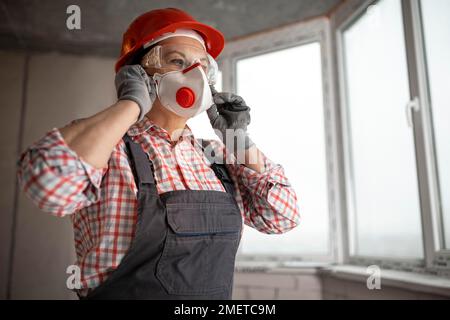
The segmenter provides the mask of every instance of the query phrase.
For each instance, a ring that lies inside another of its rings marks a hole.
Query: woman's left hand
[[[207,111],[208,116],[213,129],[217,130],[216,133],[222,140],[227,148],[233,147],[234,151],[241,149],[247,150],[254,145],[253,141],[248,137],[247,128],[250,122],[250,107],[248,107],[242,97],[239,96],[232,93],[222,92],[217,92],[211,85],[211,89],[214,103]],[[237,143],[233,142],[227,144],[227,137],[232,138],[235,135],[237,139]]]

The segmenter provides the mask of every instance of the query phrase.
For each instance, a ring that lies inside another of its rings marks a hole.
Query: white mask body
[[[152,76],[156,83],[157,95],[162,105],[169,110],[182,117],[187,118],[191,118],[210,108],[213,104],[213,100],[207,77],[203,69],[200,65],[194,65],[181,71],[172,71],[162,74],[156,73]]]

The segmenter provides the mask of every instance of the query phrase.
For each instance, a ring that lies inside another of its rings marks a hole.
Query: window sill
[[[257,261],[237,261],[235,268],[237,272],[244,272],[253,273],[258,272],[276,274],[314,274],[318,272],[325,267],[329,267],[331,265],[328,263],[314,262],[275,262],[263,261],[265,262]]]
[[[450,279],[432,275],[401,271],[381,269],[381,285],[409,290],[422,292],[439,295],[450,297]],[[329,275],[340,279],[366,282],[369,275],[366,271],[366,267],[347,265],[336,265],[323,268],[320,272],[323,274]]]
[[[287,264],[281,264],[277,262],[237,261],[236,266],[236,272],[240,272],[276,274],[317,274],[334,277],[340,279],[361,282],[366,282],[369,275],[366,271],[366,267],[349,265],[333,265],[325,263],[299,262]],[[431,275],[402,271],[381,269],[381,286],[393,287],[408,290],[433,294],[450,297],[450,279]]]

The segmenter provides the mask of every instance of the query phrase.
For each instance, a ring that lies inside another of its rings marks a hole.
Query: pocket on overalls
[[[167,234],[163,251],[157,266],[156,276],[169,294],[184,295],[204,295],[220,293],[232,286],[235,258],[240,238],[240,233],[242,226],[242,219],[239,211],[236,206],[231,204],[179,203],[167,205],[167,218],[170,228]]]

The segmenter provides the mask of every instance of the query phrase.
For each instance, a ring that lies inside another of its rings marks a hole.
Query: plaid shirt
[[[54,128],[22,154],[18,163],[18,176],[21,187],[27,195],[39,208],[56,216],[70,215],[73,224],[77,263],[81,271],[81,285],[84,291],[97,286],[107,278],[109,273],[116,268],[127,251],[133,238],[137,216],[137,189],[129,163],[124,142],[120,141],[113,150],[106,168],[98,169],[89,164],[68,147],[58,129]],[[153,162],[158,193],[162,193],[174,190],[213,190],[226,192],[224,187],[209,166],[209,161],[199,147],[199,142],[193,138],[192,132],[187,125],[177,142],[171,141],[168,132],[145,118],[129,128],[128,133],[132,140],[139,143]],[[283,168],[264,157],[265,170],[261,174],[235,162],[226,165],[236,186],[236,199],[245,224],[264,233],[282,233],[292,229],[299,223],[299,213],[296,195],[284,173]],[[214,152],[222,152],[227,159],[234,159],[220,141],[210,140]]]

